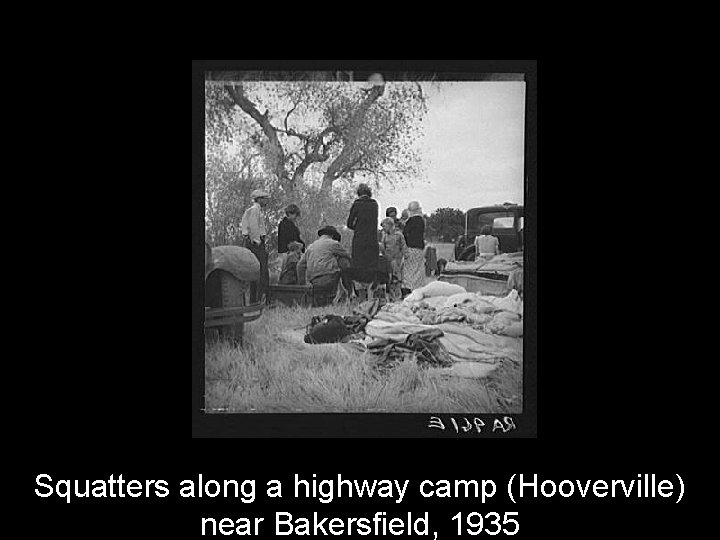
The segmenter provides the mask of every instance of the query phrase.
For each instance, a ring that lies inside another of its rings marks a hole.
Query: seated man
[[[330,299],[336,294],[338,283],[341,277],[341,267],[347,267],[351,259],[351,255],[343,248],[339,241],[340,236],[337,230],[331,226],[325,226],[318,231],[319,238],[307,248],[297,265],[298,283],[310,283],[313,287],[313,297],[324,305],[323,299]]]

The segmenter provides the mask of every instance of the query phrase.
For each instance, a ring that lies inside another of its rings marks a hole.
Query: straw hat
[[[252,200],[256,200],[263,197],[270,198],[270,194],[266,191],[261,189],[255,189],[251,194],[251,198]]]

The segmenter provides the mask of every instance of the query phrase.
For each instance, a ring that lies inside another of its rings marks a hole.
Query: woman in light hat
[[[404,262],[403,275],[404,285],[412,291],[423,286],[425,282],[425,258],[424,254],[425,244],[424,238],[425,232],[425,222],[420,204],[416,201],[411,201],[408,206],[408,218],[403,229],[403,233],[407,247],[407,254]]]
[[[267,293],[269,282],[268,253],[266,247],[266,239],[268,235],[268,227],[264,209],[269,202],[270,195],[266,190],[256,189],[250,194],[254,204],[244,212],[241,224],[245,247],[254,253],[260,263],[260,279],[256,286],[251,286],[251,302],[263,301]]]

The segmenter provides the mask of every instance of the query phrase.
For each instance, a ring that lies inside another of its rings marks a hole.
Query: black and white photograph
[[[525,227],[534,235],[532,216],[525,220],[527,188],[527,85],[525,73],[456,73],[433,70],[410,72],[384,69],[349,70],[339,67],[334,70],[204,70],[204,415],[310,414],[314,413],[369,414],[522,415],[528,382],[524,370],[525,275],[533,266],[525,249]]]

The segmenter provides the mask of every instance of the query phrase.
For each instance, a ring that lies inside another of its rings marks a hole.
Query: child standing
[[[390,262],[393,274],[401,283],[403,278],[402,274],[404,262],[404,258],[407,253],[407,246],[403,234],[395,230],[395,220],[391,217],[387,217],[381,223],[382,229],[381,250]]]
[[[294,285],[298,283],[297,270],[297,265],[300,259],[303,245],[300,242],[292,241],[287,244],[287,256],[284,262],[279,280],[279,284]]]

